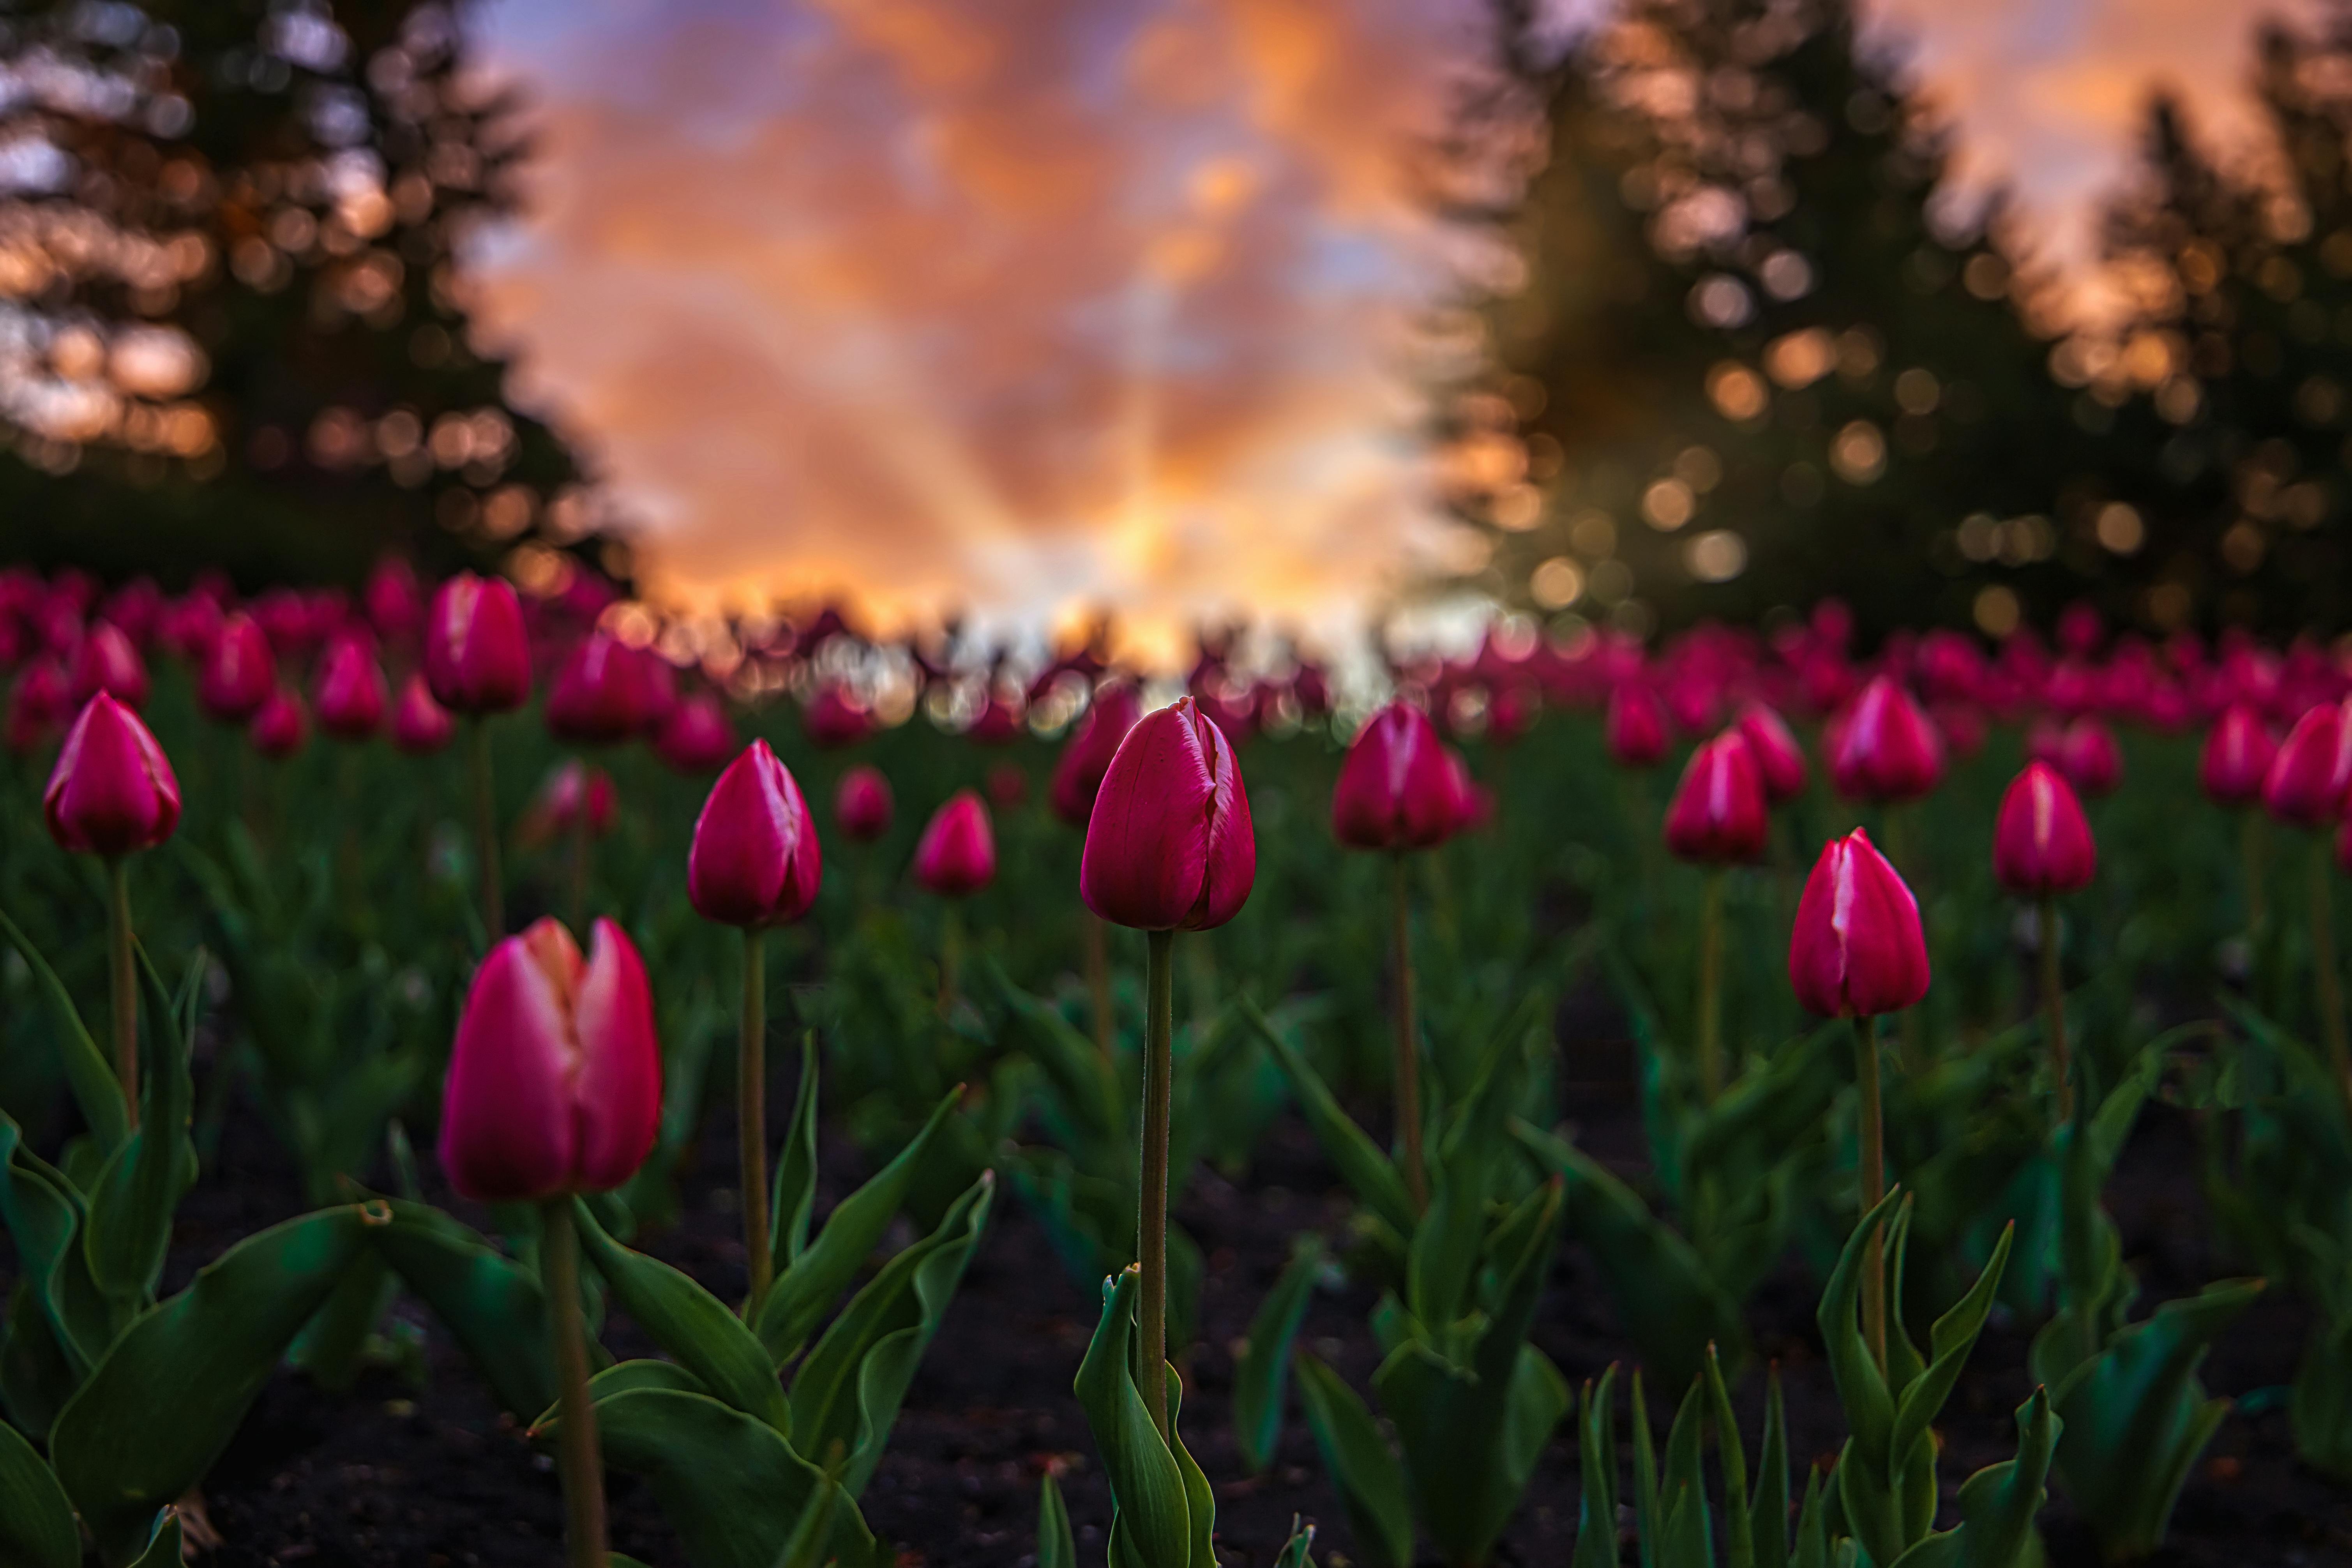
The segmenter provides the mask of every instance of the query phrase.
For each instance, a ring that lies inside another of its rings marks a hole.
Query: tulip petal
[[[1210,754],[1213,788],[1208,810],[1207,843],[1200,892],[1181,928],[1193,931],[1212,929],[1231,920],[1245,903],[1254,885],[1255,857],[1254,827],[1247,795],[1232,745],[1213,721],[1202,715],[1196,719],[1198,742]]]
[[[1172,930],[1203,910],[1213,823],[1218,820],[1218,778],[1191,720],[1194,710],[1189,698],[1141,718],[1127,735],[1109,766],[1091,815],[1081,865],[1081,895],[1089,908],[1106,921],[1135,929]],[[1255,839],[1247,831],[1246,805],[1228,760],[1228,771],[1247,849],[1246,870],[1254,876]],[[1241,868],[1240,852],[1230,841],[1223,849],[1228,876]]]
[[[573,1096],[578,1125],[572,1179],[580,1190],[606,1191],[629,1181],[650,1152],[658,1130],[662,1089],[662,1066],[649,984],[641,958],[625,932],[610,919],[598,919],[593,929],[591,954],[578,991],[574,1011],[580,1056]]]
[[[463,1195],[485,1202],[536,1200],[568,1189],[575,1165],[580,1133],[573,1108],[572,1009],[555,973],[563,954],[535,928],[529,937],[508,938],[495,946],[473,980],[457,1028],[445,1092],[438,1157],[454,1187]],[[577,951],[558,926],[561,944],[576,964]]]

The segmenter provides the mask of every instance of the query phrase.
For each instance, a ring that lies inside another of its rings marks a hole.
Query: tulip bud
[[[2090,827],[2068,779],[2047,763],[2031,762],[2008,787],[2000,805],[1994,833],[1993,863],[1996,878],[2006,890],[2024,898],[2074,892],[2088,885],[2096,869],[2096,850]]]
[[[114,858],[158,845],[173,834],[182,811],[179,786],[167,759],[150,731],[130,709],[101,690],[90,698],[68,731],[43,795],[45,819],[53,839],[68,850]]]
[[[818,688],[803,713],[803,729],[812,743],[822,749],[835,749],[849,746],[867,737],[874,726],[871,712],[838,682],[828,681]]]
[[[1920,1001],[1929,986],[1928,964],[1916,902],[1899,875],[1874,847],[1862,828],[1826,845],[1802,891],[1792,931],[1789,963],[1792,986],[1801,1004],[1815,1013],[1833,1016],[1868,1016],[1898,1011]]]
[[[550,689],[543,710],[547,728],[558,739],[579,745],[613,745],[644,731],[650,718],[653,694],[643,666],[644,655],[599,629],[572,648]]]
[[[1667,742],[1667,717],[1658,696],[1646,683],[1635,679],[1619,681],[1611,693],[1604,723],[1604,740],[1612,758],[1620,765],[1636,768],[1652,766],[1664,755]]]
[[[71,678],[74,700],[83,701],[100,689],[134,710],[142,708],[151,689],[144,661],[126,633],[104,619],[92,622],[76,649]]]
[[[287,760],[300,752],[308,737],[308,721],[299,700],[289,692],[275,690],[247,723],[248,742],[258,754],[272,761]]]
[[[368,619],[378,635],[389,640],[404,639],[415,632],[424,614],[422,593],[415,570],[404,559],[387,555],[377,562],[362,589],[362,601]]]
[[[387,700],[385,679],[362,631],[346,631],[331,640],[321,658],[314,679],[313,702],[321,730],[336,739],[348,742],[366,741],[381,726]]]
[[[1737,721],[1739,732],[1747,742],[1769,805],[1777,805],[1793,798],[1804,790],[1808,769],[1801,747],[1779,712],[1762,701],[1751,701],[1743,708]]]
[[[72,710],[66,678],[55,663],[45,658],[26,666],[11,687],[5,722],[5,742],[9,752],[26,756],[46,743]]]
[[[2352,736],[2347,736],[2340,708],[2325,702],[2304,712],[2275,753],[2263,781],[2263,798],[2266,810],[2276,819],[2299,826],[2317,827],[2334,819],[2342,809],[2347,784],[2352,779]]]
[[[2063,771],[2081,795],[2098,799],[2114,793],[2120,784],[2124,768],[2120,749],[2112,731],[2097,717],[2086,713],[2076,718],[2069,724],[2061,742],[2059,760]]]
[[[1112,923],[1144,930],[1205,930],[1223,924],[1241,910],[1255,882],[1255,847],[1246,792],[1229,741],[1188,697],[1141,718],[1124,738],[1107,773],[1089,821],[1081,866],[1081,898],[1097,915]]]
[[[454,736],[454,718],[436,700],[423,673],[412,673],[403,686],[393,721],[393,738],[396,748],[410,756],[426,756],[444,749]]]
[[[821,852],[817,834],[796,781],[763,740],[756,740],[719,776],[697,821],[688,860],[688,893],[695,910],[709,921],[747,928],[778,924],[800,919],[816,900],[821,879]]]
[[[2258,709],[2247,702],[2232,702],[2216,720],[2200,755],[2200,783],[2210,800],[2224,806],[2243,806],[2260,800],[2266,773],[2279,747]]]
[[[967,738],[977,744],[991,746],[1009,744],[1019,738],[1022,729],[1021,716],[1009,700],[1001,695],[992,693],[966,732]]]
[[[617,797],[611,777],[601,768],[591,768],[575,757],[565,761],[551,771],[517,827],[517,836],[526,846],[536,847],[570,836],[583,826],[591,837],[602,837],[610,832],[617,815]]]
[[[929,891],[957,898],[981,889],[992,879],[996,867],[994,841],[987,807],[978,795],[968,789],[957,793],[937,811],[927,825],[918,844],[913,867],[914,879]]]
[[[275,658],[259,625],[242,611],[226,616],[213,638],[196,679],[199,705],[217,722],[241,724],[251,719],[276,689]]]
[[[1940,780],[1944,764],[1941,740],[1931,721],[1906,690],[1887,675],[1872,679],[1842,724],[1830,761],[1832,782],[1840,795],[1890,804],[1915,799],[1930,793]]]
[[[1706,864],[1743,862],[1755,858],[1764,847],[1769,826],[1761,775],[1742,731],[1735,727],[1701,744],[1689,758],[1664,819],[1667,848],[1680,859]]]
[[[531,684],[530,645],[520,602],[511,584],[500,578],[484,578],[467,571],[447,580],[435,592],[425,629],[424,654],[425,671],[436,700],[453,712],[476,715],[517,710],[529,699]]]
[[[655,742],[656,752],[669,767],[681,773],[703,773],[721,766],[737,752],[735,731],[719,700],[707,692],[698,692],[677,701],[662,723]]]
[[[873,842],[887,833],[893,818],[894,796],[886,777],[876,767],[861,763],[845,772],[837,784],[835,802],[835,817],[844,836],[854,842]]]
[[[649,986],[641,960],[626,936],[610,919],[594,921],[591,955],[584,961],[571,934],[553,919],[542,919],[522,933],[498,942],[473,978],[459,1021],[446,1079],[438,1153],[452,1185],[462,1195],[481,1202],[535,1201],[565,1193],[610,1190],[634,1176],[653,1146],[661,1110],[661,1062]]]
[[[1400,700],[1379,710],[1364,725],[1346,753],[1333,791],[1332,826],[1340,843],[1353,848],[1397,850],[1437,845],[1454,833],[1464,811],[1459,790],[1433,724],[1425,713]]]
[[[1052,811],[1067,826],[1084,829],[1090,816],[1104,777],[1122,739],[1141,715],[1141,700],[1133,683],[1119,679],[1100,686],[1057,762],[1049,791]]]

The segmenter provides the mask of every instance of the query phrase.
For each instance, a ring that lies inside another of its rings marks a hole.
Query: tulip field
[[[469,574],[430,584],[388,562],[360,595],[0,574],[0,1568],[142,1563],[842,1565],[1816,1568],[2352,1563],[2352,1040],[2336,908],[2352,866],[2352,657],[2321,644],[2116,635],[2085,610],[1994,644],[1939,629],[1860,647],[1838,605],[1756,633],[1706,626],[1654,642],[1496,625],[1473,655],[1396,657],[1365,678],[1212,637],[1188,676],[971,646],[870,641],[830,612],[697,640],[581,580],[545,598]]]

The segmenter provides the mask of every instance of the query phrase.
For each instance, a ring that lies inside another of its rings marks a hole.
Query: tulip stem
[[[566,1194],[544,1203],[541,1266],[558,1383],[559,1467],[566,1507],[567,1562],[571,1568],[607,1568],[605,1507],[594,1409],[588,1394],[588,1360],[581,1309],[578,1241],[572,1196]]]
[[[1860,1015],[1853,1019],[1858,1087],[1861,1100],[1861,1209],[1865,1215],[1878,1206],[1885,1193],[1879,1054],[1874,1018]],[[1883,1226],[1874,1227],[1867,1244],[1862,1294],[1863,1330],[1872,1354],[1883,1373],[1886,1364],[1887,1311]]]
[[[583,788],[571,826],[569,851],[569,900],[571,922],[575,931],[586,931],[592,862],[591,808],[593,795],[590,771],[582,763]]]
[[[960,973],[961,966],[963,935],[958,902],[951,899],[945,901],[942,920],[938,1009],[943,1016],[951,1013],[960,994]]]
[[[1395,967],[1395,1016],[1394,1112],[1403,1158],[1405,1184],[1416,1215],[1426,1209],[1427,1198],[1418,1067],[1418,1031],[1411,943],[1410,882],[1406,858],[1401,852],[1392,858],[1392,925]]]
[[[494,945],[504,934],[502,893],[490,742],[488,718],[478,715],[470,721],[469,748],[476,819],[476,831],[481,881],[480,904],[487,941]]]
[[[110,960],[112,1040],[116,1071],[122,1092],[130,1127],[136,1129],[139,1119],[139,1065],[137,1037],[137,998],[132,947],[132,929],[125,857],[114,856],[105,861],[109,892]]]
[[[2266,860],[2266,815],[2257,807],[2244,810],[2241,836],[2241,851],[2249,936],[2253,944],[2259,945],[2267,917],[2263,873]]]
[[[2332,916],[2332,847],[2328,833],[2315,833],[2310,864],[2310,887],[2313,956],[2321,1026],[2348,1116],[2352,1116],[2352,1042],[2347,1039]]]
[[[1170,1439],[1166,1394],[1166,1321],[1170,1122],[1172,1090],[1172,931],[1156,930],[1148,932],[1147,995],[1138,1250],[1140,1273],[1135,1376],[1154,1426],[1163,1440]]]
[[[2041,985],[2045,1031],[2052,1069],[2056,1081],[2057,1120],[2062,1126],[2072,1122],[2074,1116],[2074,1095],[2064,1006],[2059,921],[2054,898],[2045,894],[2041,900],[2037,931],[2041,952]]]
[[[766,1165],[764,1044],[766,1036],[764,994],[764,931],[755,926],[744,931],[741,1026],[738,1068],[739,1152],[743,1222],[751,1286],[743,1314],[747,1322],[754,1323],[772,1280],[773,1269]]]
[[[1117,1036],[1112,988],[1108,951],[1108,925],[1101,918],[1088,910],[1083,911],[1086,973],[1091,1002],[1095,1040],[1100,1053],[1107,1061],[1115,1058]]]
[[[1721,1038],[1721,963],[1725,871],[1722,867],[1709,867],[1706,878],[1700,938],[1698,988],[1698,1069],[1703,1104],[1713,1105],[1724,1088]]]

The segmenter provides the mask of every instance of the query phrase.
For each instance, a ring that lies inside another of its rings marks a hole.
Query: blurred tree
[[[0,5],[0,503],[10,557],[176,577],[217,564],[242,579],[354,580],[382,550],[403,550],[426,568],[505,561],[526,575],[562,576],[567,549],[626,573],[625,557],[594,537],[573,458],[551,430],[507,401],[505,363],[470,331],[460,257],[474,226],[515,209],[517,165],[527,150],[510,93],[483,94],[463,70],[461,35],[446,6],[399,0],[181,0]]]

